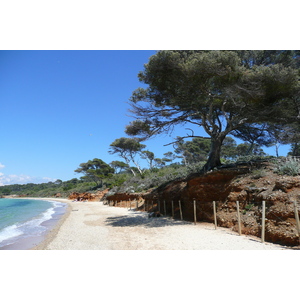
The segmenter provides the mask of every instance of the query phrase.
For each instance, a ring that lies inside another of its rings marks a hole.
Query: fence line
[[[294,213],[296,221],[296,226],[299,238],[299,245],[300,243],[300,228],[299,215],[297,206],[297,202],[298,201],[294,200]]]
[[[196,200],[193,200],[193,202],[194,206],[193,204],[194,210],[194,220],[195,226],[197,222],[196,207]]]
[[[217,221],[217,202],[224,202],[222,201],[210,201],[213,206],[212,215],[210,215],[202,209],[197,211],[197,202],[202,204],[208,202],[202,202],[193,198],[192,202],[193,210],[193,218],[194,224],[197,224],[197,213],[201,215],[207,215],[210,219],[213,215],[213,221],[216,231],[218,226]],[[126,204],[126,208],[128,209],[128,202],[129,204],[129,210],[132,210],[132,201],[136,202],[135,209],[138,210],[143,210],[146,212],[155,210],[160,212],[161,206],[160,200],[156,200],[156,203],[152,200],[150,205],[148,200],[144,200],[142,207],[140,206],[138,200],[134,199],[135,200],[125,200]],[[265,242],[266,222],[266,202],[273,202],[270,200],[265,200],[261,201],[242,201],[248,203],[252,204],[256,206],[261,204],[261,242],[264,243]],[[300,246],[300,232],[299,209],[299,205],[297,204],[297,200],[293,200],[292,204],[293,202],[294,215],[296,223],[296,229]],[[237,222],[239,235],[242,235],[242,227],[240,205],[240,201],[227,200],[223,203],[226,204],[229,202],[236,202]],[[181,200],[178,200],[178,205],[176,209],[177,213],[179,211],[179,215],[177,214],[177,218],[179,216],[180,220],[184,220],[182,202]],[[170,217],[175,220],[175,209],[174,200],[171,200],[171,209],[169,206]],[[111,206],[118,206],[118,202],[122,206],[122,201],[112,200],[107,200],[104,204]],[[165,200],[162,200],[164,209],[164,216],[168,216],[168,213]],[[285,221],[271,211],[267,213],[271,214],[281,221]],[[248,209],[251,210],[252,206]],[[247,204],[243,206],[250,205]],[[260,210],[259,208],[256,209]]]
[[[217,220],[216,205],[216,201],[213,201],[213,207],[214,217],[215,229],[217,229]]]
[[[179,203],[180,217],[182,221],[183,219],[183,217],[181,205],[181,201],[179,199]]]
[[[239,235],[243,234],[241,232],[241,221],[240,214],[239,205],[239,201],[236,201],[237,209],[238,224],[238,229]]]
[[[265,201],[262,201],[262,224],[261,239],[262,243],[266,242],[265,241],[265,219],[266,205]]]

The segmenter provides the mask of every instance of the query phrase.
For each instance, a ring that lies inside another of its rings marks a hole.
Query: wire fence
[[[288,201],[279,201],[275,202],[270,200],[258,201],[234,201],[230,200],[222,201],[201,201],[196,199],[171,201],[161,200],[146,200],[142,198],[131,200],[113,200],[103,202],[110,206],[128,208],[126,209],[152,213],[152,216],[162,216],[169,217],[175,220],[189,221],[194,223],[205,222],[213,223],[216,229],[219,227],[225,227],[230,228],[240,234],[252,235],[260,237],[263,244],[266,241],[291,245],[300,245],[300,227],[299,216],[300,204],[298,200]]]

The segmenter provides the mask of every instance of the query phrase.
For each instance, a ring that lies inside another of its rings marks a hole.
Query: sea
[[[66,211],[67,204],[55,201],[47,200],[19,199],[15,198],[11,199],[7,198],[0,198],[0,250],[24,250],[31,249],[43,240],[49,231]]]

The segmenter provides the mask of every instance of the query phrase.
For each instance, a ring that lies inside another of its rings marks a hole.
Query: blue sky
[[[1,122],[0,138],[1,142],[0,155],[0,184],[26,183],[31,182],[35,183],[52,181],[56,179],[67,180],[81,176],[73,171],[82,163],[94,158],[99,158],[108,163],[114,160],[121,160],[118,156],[109,154],[109,145],[117,138],[126,136],[124,132],[125,127],[132,119],[129,115],[129,106],[128,101],[133,91],[142,85],[137,78],[137,74],[155,51],[138,50],[114,51],[105,50],[93,51],[64,51],[0,51],[0,100]],[[171,151],[173,146],[165,147],[163,145],[172,141],[174,137],[181,134],[184,128],[178,128],[172,136],[164,136],[153,139],[145,143],[150,151],[154,152],[157,157],[162,157],[164,152]],[[287,149],[282,146],[279,150],[281,155],[285,155]],[[274,149],[270,148],[267,153],[274,154]]]
[[[0,98],[1,122],[2,126],[0,136],[1,142],[0,158],[2,178],[3,183],[8,176],[15,175],[38,181],[46,178],[67,180],[78,176],[74,171],[82,162],[98,157],[108,162],[118,158],[108,154],[109,145],[117,138],[124,136],[124,127],[131,119],[126,116],[128,108],[127,102],[133,90],[140,85],[137,75],[149,58],[156,51],[0,51]]]

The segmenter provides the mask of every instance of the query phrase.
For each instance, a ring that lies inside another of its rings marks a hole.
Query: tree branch
[[[192,138],[190,137],[194,138],[194,137],[206,139],[211,139],[210,137],[198,136],[191,135],[191,136],[180,137],[175,141],[164,145],[162,146],[166,146],[178,143],[180,141],[187,138]]]

